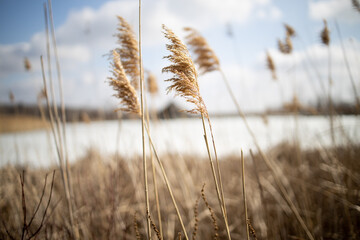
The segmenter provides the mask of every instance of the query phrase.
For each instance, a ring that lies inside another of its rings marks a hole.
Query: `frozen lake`
[[[124,121],[107,121],[87,123],[75,123],[67,124],[67,137],[70,162],[84,155],[89,148],[95,149],[102,154],[114,153],[117,149],[120,155],[127,157],[142,154],[141,133],[141,120],[126,120]],[[36,166],[46,166],[57,162],[52,134],[49,139],[46,129],[26,132],[5,134],[0,134],[0,166],[7,163],[28,164]],[[166,153],[179,153],[206,156],[206,149],[203,136],[201,119],[175,119],[173,120],[163,120],[151,124],[151,134],[159,154]],[[242,148],[245,153],[250,149],[255,149],[253,142],[241,118],[235,117],[227,118],[211,118],[215,140],[219,157],[231,154],[238,154]],[[248,121],[262,148],[265,149],[284,141],[293,141],[295,132],[295,122],[293,116],[270,116],[266,125],[261,117],[249,117]],[[303,147],[308,148],[327,146],[331,143],[328,118],[321,116],[299,116],[299,138]],[[344,135],[355,142],[360,143],[360,118],[352,116],[336,117],[335,127],[337,144],[346,144]]]

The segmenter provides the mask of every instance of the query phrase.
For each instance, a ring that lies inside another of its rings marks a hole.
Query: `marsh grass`
[[[299,208],[300,215],[307,216],[310,222],[309,227],[315,239],[324,238],[331,239],[336,238],[355,239],[359,237],[360,207],[358,203],[358,190],[360,167],[356,157],[360,154],[360,146],[351,146],[328,149],[304,151],[302,155],[303,160],[300,165],[294,155],[294,146],[284,144],[273,148],[267,154],[275,160],[278,167],[277,176],[287,183],[284,186],[290,194],[291,201],[299,203],[305,201],[301,185],[303,182],[310,193],[306,195],[309,204],[307,211]],[[136,230],[142,240],[146,235],[146,223],[140,220],[146,218],[142,210],[145,206],[145,199],[136,197],[137,193],[144,183],[135,182],[131,179],[142,178],[141,158],[126,159],[119,157],[102,155],[90,149],[86,155],[70,166],[74,177],[73,188],[75,192],[76,212],[80,238],[95,239],[113,239],[117,238],[138,239]],[[275,239],[306,238],[305,234],[283,199],[272,172],[261,159],[260,155],[254,154],[254,163],[249,157],[245,156],[246,181],[248,214],[258,239]],[[204,182],[206,182],[206,199],[213,210],[218,226],[219,239],[227,238],[225,223],[219,220],[222,214],[219,208],[214,207],[218,203],[212,177],[207,172],[196,170],[209,168],[207,160],[191,156],[165,155],[162,158],[168,173],[168,180],[172,185],[174,197],[178,200],[178,207],[189,232],[193,232],[195,222],[194,205]],[[13,236],[20,233],[22,228],[21,187],[19,181],[19,174],[23,169],[7,165],[0,170],[0,192],[2,197],[0,208],[2,222],[0,226],[0,239],[9,239],[3,224]],[[246,239],[244,228],[246,225],[243,208],[239,206],[242,199],[242,187],[239,183],[239,156],[230,156],[222,160],[224,190],[227,201],[229,223],[233,239]],[[70,237],[69,219],[60,174],[55,174],[52,200],[45,218],[43,229],[39,232],[38,239],[62,239]],[[49,170],[25,168],[25,192],[29,214],[39,201],[43,187],[44,177]],[[159,180],[158,187],[161,199],[161,210],[164,239],[170,239],[181,231],[181,225],[171,223],[175,213],[172,207],[168,208],[172,201],[168,194],[166,184]],[[196,239],[211,239],[214,234],[212,221],[209,215],[209,211],[202,200],[198,204]],[[43,203],[38,214],[34,219],[34,226],[41,222],[41,216],[45,211]],[[187,189],[195,197],[189,202],[183,189]],[[151,206],[155,210],[155,195],[149,194]],[[152,178],[149,174],[149,189],[153,189]],[[134,227],[134,217],[136,215],[137,231]],[[181,165],[188,166],[187,170],[177,167]],[[49,192],[45,191],[44,199],[48,199]],[[255,161],[257,168],[253,170]],[[147,169],[151,172],[151,166]]]

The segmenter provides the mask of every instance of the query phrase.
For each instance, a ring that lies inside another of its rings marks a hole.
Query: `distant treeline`
[[[109,120],[114,120],[120,117],[123,119],[132,119],[138,117],[133,114],[129,114],[121,112],[122,111],[117,112],[113,110],[108,109],[96,108],[77,108],[69,107],[65,109],[66,119],[69,122],[86,121]],[[0,114],[7,115],[24,115],[28,116],[41,117],[41,111],[38,105],[14,104],[4,104],[0,106]],[[150,113],[150,118],[155,116],[160,119],[177,118],[186,118],[190,116],[179,109],[175,104],[172,103],[160,111],[155,113]],[[46,105],[41,106],[46,117],[49,118],[49,111]],[[59,114],[61,111],[60,105],[58,106]]]
[[[114,120],[120,117],[124,119],[132,119],[137,117],[132,114],[118,113],[113,110],[100,108],[96,109],[92,108],[75,108],[69,107],[65,109],[67,121],[69,122],[84,121],[109,120]],[[295,106],[285,106],[284,108],[272,109],[267,110],[265,113],[249,113],[246,115],[257,115],[261,116],[265,114],[268,115],[279,115],[292,114],[295,110],[302,115],[328,115],[329,111],[328,107],[321,104],[314,106],[303,106],[299,107]],[[4,104],[0,106],[0,114],[13,115],[17,114],[30,116],[41,117],[40,107],[36,105],[14,104]],[[150,117],[156,117],[160,119],[185,118],[194,117],[181,110],[174,103],[170,103],[167,107],[155,113],[150,113]],[[359,109],[357,109],[355,105],[347,103],[338,103],[333,105],[333,110],[335,114],[344,115],[354,115],[359,113]],[[47,106],[42,106],[46,117],[49,117]],[[227,114],[233,116],[237,116],[237,114]],[[60,112],[60,108],[58,105],[58,109]],[[215,114],[215,116],[221,116],[216,114]]]

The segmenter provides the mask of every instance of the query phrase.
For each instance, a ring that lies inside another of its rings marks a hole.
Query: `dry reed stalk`
[[[116,110],[120,110],[140,115],[140,105],[134,87],[130,83],[125,73],[125,71],[120,60],[120,57],[117,51],[114,50],[112,53],[113,55],[112,71],[113,77],[108,78],[110,84],[116,92],[114,96],[121,99],[121,103],[124,107],[119,108]]]
[[[325,19],[324,21],[324,27],[320,35],[322,43],[327,46],[328,52],[328,111],[330,123],[330,129],[332,145],[334,146],[335,144],[334,124],[333,107],[332,94],[331,92],[332,88],[331,69],[331,57],[330,40],[331,40],[330,36],[330,32],[327,25],[327,21]]]
[[[71,233],[73,238],[78,239],[77,231],[75,230],[73,214],[71,201],[70,198],[70,193],[67,184],[68,182],[66,173],[64,169],[63,154],[61,147],[61,142],[59,142],[60,138],[59,140],[56,135],[55,122],[50,104],[50,100],[49,99],[48,94],[46,94],[46,100],[50,118],[50,124],[53,135],[59,161],[59,167],[62,178],[62,183],[63,183],[66,200],[67,204],[70,221],[71,229]],[[47,87],[45,74],[42,55],[40,58],[42,73],[44,88],[47,92]]]
[[[141,0],[139,0],[139,35],[138,50],[139,48],[138,55],[139,57],[137,63],[139,64],[140,76],[140,84],[141,114],[142,136],[142,146],[143,152],[142,150],[143,166],[144,188],[145,197],[146,203],[147,225],[147,234],[149,240],[151,240],[150,212],[148,190],[147,168],[147,164],[145,138],[145,124],[146,126],[145,118],[144,97],[144,78],[142,60],[142,55],[141,42],[142,38],[141,31]],[[150,136],[149,132],[148,131],[148,136]]]
[[[247,129],[252,138],[255,145],[260,155],[272,172],[277,183],[287,202],[294,214],[296,218],[299,222],[301,226],[306,233],[309,238],[309,239],[313,240],[314,239],[300,215],[288,194],[285,189],[280,179],[279,180],[276,174],[275,175],[276,171],[271,160],[266,156],[260,147],[260,146],[253,131],[252,130],[249,125],[247,119],[245,115],[242,111],[237,101],[228,81],[224,73],[220,68],[219,70],[221,74],[226,86],[229,93],[236,107],[239,114],[242,118]],[[210,155],[209,152],[208,150],[208,155]],[[205,128],[204,126],[204,130],[205,132]],[[206,138],[206,134],[205,136],[205,140]]]
[[[57,74],[57,76],[59,84],[59,91],[61,106],[62,128],[62,130],[64,149],[65,164],[67,177],[67,182],[70,193],[70,198],[72,205],[73,209],[75,207],[74,194],[72,187],[72,180],[70,171],[69,166],[69,161],[67,145],[66,128],[66,120],[65,103],[63,91],[63,81],[62,81],[60,65],[57,49],[57,45],[56,41],[54,24],[51,0],[48,0],[49,12],[50,26],[52,38],[54,54],[55,58]]]
[[[243,196],[243,200],[245,215],[245,224],[246,228],[247,240],[250,240],[249,229],[248,222],[249,220],[247,210],[246,192],[246,190],[245,185],[246,187],[245,180],[245,174],[244,159],[243,152],[241,149],[241,163],[242,181],[242,186]]]
[[[149,140],[150,158],[152,171],[154,188],[157,215],[159,227],[160,239],[161,240],[163,239],[162,223],[161,218],[160,204],[158,191],[157,178],[154,161],[153,151]],[[149,111],[146,94],[144,96],[145,105],[146,117],[146,122],[149,129],[149,131],[148,138],[150,135],[150,122]]]
[[[269,52],[267,50],[266,53],[266,64],[267,68],[271,71],[273,80],[277,80],[276,71],[275,65],[273,60]]]
[[[192,28],[187,27],[184,30],[190,33],[186,37],[187,43],[190,47],[190,50],[194,52],[195,56],[195,63],[197,64],[200,71],[200,74],[204,74],[211,71],[220,70],[220,63],[218,58],[215,53],[212,49],[208,44],[205,38],[201,36],[199,32]],[[226,210],[222,180],[219,161],[218,160],[216,148],[210,119],[207,114],[206,116],[210,130],[215,157],[215,159],[217,166],[217,172],[219,179],[219,185],[221,194],[221,198],[225,214],[225,216],[227,215]]]
[[[131,82],[135,89],[139,89],[140,65],[139,53],[140,47],[138,42],[136,39],[135,34],[130,25],[121,16],[117,16],[119,22],[117,30],[118,30],[118,34],[116,35],[118,39],[118,43],[122,46],[116,50],[119,54],[121,58],[121,61],[126,73],[130,76]]]
[[[160,167],[161,172],[163,176],[165,183],[171,198],[177,214],[177,216],[179,220],[186,239],[188,240],[188,238],[186,230],[178,207],[174,196],[172,190],[171,186],[164,168],[163,164],[158,155],[150,134],[149,129],[147,125],[145,125],[145,128],[147,132],[151,146],[152,150],[154,153],[156,159]]]
[[[48,122],[46,118],[45,111],[43,106],[42,101],[44,98],[46,101],[47,96],[47,92],[45,88],[43,88],[39,93],[37,97],[37,102],[41,117],[42,120],[44,124],[45,127],[46,125],[46,130],[47,140],[49,144],[51,141],[50,132],[49,134],[48,127]],[[53,150],[50,146],[49,148],[49,152],[50,156],[53,156]]]
[[[172,78],[165,80],[173,83],[167,89],[168,92],[175,90],[176,94],[185,98],[187,102],[194,104],[195,108],[186,112],[196,114],[200,114],[201,116],[206,146],[213,176],[216,190],[219,203],[226,227],[228,238],[231,239],[230,232],[227,220],[226,213],[222,199],[222,195],[219,186],[216,172],[210,151],[204,118],[206,117],[210,123],[208,112],[201,96],[197,79],[198,74],[187,48],[177,36],[169,29],[164,24],[163,26],[164,34],[167,39],[170,40],[171,44],[167,44],[166,48],[173,54],[163,57],[169,60],[172,64],[162,69],[162,72],[170,73],[174,74]],[[214,152],[216,152],[216,149],[213,141]]]

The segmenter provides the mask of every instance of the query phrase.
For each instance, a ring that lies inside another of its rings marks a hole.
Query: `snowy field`
[[[70,161],[74,161],[85,154],[88,149],[94,149],[103,154],[109,154],[117,152],[124,157],[133,157],[142,153],[141,136],[141,122],[137,120],[127,120],[123,121],[111,121],[93,122],[89,124],[83,123],[73,123],[67,125],[67,142]],[[0,134],[0,166],[8,163],[15,164],[27,164],[35,166],[48,166],[57,162],[53,138],[50,131],[42,130],[5,134]],[[170,153],[176,153],[206,156],[206,149],[203,136],[201,119],[176,119],[156,122],[151,125],[151,134],[156,147],[159,154]],[[231,117],[227,118],[215,118],[211,119],[218,153],[219,157],[234,154],[238,155],[242,148],[246,155],[250,149],[255,149],[253,142],[241,118]],[[264,150],[279,143],[286,141],[293,141],[296,130],[294,116],[270,116],[266,125],[261,117],[249,117],[248,121],[260,144]],[[298,133],[302,148],[313,148],[331,145],[328,117],[318,116],[299,116],[298,121]],[[360,143],[360,119],[353,116],[344,116],[336,118],[335,127],[337,144],[346,144],[349,139],[355,143]]]

